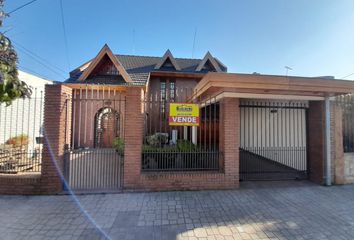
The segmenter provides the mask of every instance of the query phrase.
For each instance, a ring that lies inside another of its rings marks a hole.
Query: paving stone
[[[209,236],[208,235],[205,229],[201,228],[197,228],[195,229],[194,230],[194,235],[199,238],[205,237]]]
[[[82,195],[78,195],[79,202],[75,202],[70,196],[0,196],[0,239],[104,239],[106,235],[111,239],[121,239],[125,240],[134,239],[199,239],[297,239],[301,240],[312,239],[324,239],[339,240],[354,239],[354,185],[326,187],[319,186],[306,182],[299,181],[279,184],[275,183],[246,184],[240,190],[228,191],[165,192]]]

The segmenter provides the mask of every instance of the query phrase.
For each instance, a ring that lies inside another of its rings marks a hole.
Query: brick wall
[[[126,99],[126,103],[125,107],[126,111],[125,118],[125,128],[124,132],[125,144],[124,171],[124,187],[130,189],[139,186],[140,179],[141,161],[141,155],[143,140],[143,129],[144,119],[142,109],[142,99],[143,93],[141,88],[133,87],[127,88]]]
[[[72,89],[62,85],[47,85],[45,89],[45,97],[44,120],[45,141],[43,149],[42,170],[41,184],[42,186],[42,192],[47,193],[57,193],[62,191],[62,182],[59,171],[63,172],[64,146],[66,142],[65,138],[70,136],[67,135],[71,131],[67,131],[66,126],[69,127],[67,123],[71,123],[71,105],[66,103],[67,98],[71,97]]]
[[[41,192],[41,174],[39,173],[29,173],[27,174],[16,175],[8,174],[0,174],[0,194],[16,194],[23,195],[40,194]]]
[[[67,106],[66,103],[66,98],[71,95],[71,89],[62,85],[46,85],[45,90],[44,119],[44,125],[45,133],[44,135],[48,142],[44,142],[42,157],[41,174],[27,173],[15,175],[11,175],[0,174],[0,194],[52,194],[62,192],[62,183],[58,169],[62,172],[63,166],[63,161],[65,138],[70,138],[69,129],[66,129],[67,123],[71,123],[71,105]]]
[[[324,175],[325,153],[325,101],[309,101],[308,118],[308,148],[309,176],[310,180],[316,183],[320,184],[324,184]]]

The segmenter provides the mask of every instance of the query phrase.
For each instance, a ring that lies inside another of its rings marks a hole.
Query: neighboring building
[[[18,76],[20,80],[25,82],[32,90],[31,98],[14,100],[10,106],[5,106],[5,104],[0,104],[0,144],[4,144],[11,138],[22,135],[27,135],[28,139],[28,151],[31,152],[38,146],[36,138],[43,136],[42,128],[43,120],[44,96],[45,84],[53,84],[53,81],[48,80],[22,71],[18,71]]]

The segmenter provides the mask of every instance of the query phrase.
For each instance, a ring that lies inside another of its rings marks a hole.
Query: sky
[[[3,29],[14,43],[19,56],[19,65],[21,69],[57,81],[63,81],[69,76],[69,72],[95,56],[106,42],[115,54],[162,56],[166,50],[170,49],[174,57],[191,58],[203,58],[208,50],[227,66],[229,72],[283,75],[286,73],[285,65],[292,68],[288,75],[305,76],[333,76],[341,78],[354,73],[354,0],[348,0],[218,0],[62,0],[64,25],[62,21],[60,0],[39,0],[11,14],[5,21]],[[30,1],[28,0],[6,0],[4,9],[8,12]],[[344,79],[354,79],[354,74]]]

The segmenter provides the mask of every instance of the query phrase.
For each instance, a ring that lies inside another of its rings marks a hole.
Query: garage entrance
[[[306,179],[308,175],[307,136],[307,117],[308,101],[252,100],[242,99],[240,105],[240,180],[276,180],[299,179]]]

